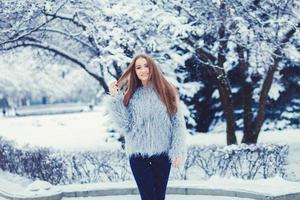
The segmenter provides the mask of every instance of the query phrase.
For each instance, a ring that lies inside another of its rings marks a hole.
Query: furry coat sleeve
[[[123,103],[123,99],[124,95],[123,96],[122,92],[118,92],[115,96],[108,95],[108,102],[107,106],[112,119],[113,119],[115,125],[119,132],[123,134],[129,132],[130,128],[130,116],[128,110]]]
[[[172,161],[177,158],[179,158],[183,160],[184,161],[186,160],[187,154],[186,137],[188,133],[186,128],[185,121],[179,104],[178,109],[178,110],[175,115],[170,117],[172,128],[171,133],[172,131],[171,140],[171,146],[169,152],[169,156]]]

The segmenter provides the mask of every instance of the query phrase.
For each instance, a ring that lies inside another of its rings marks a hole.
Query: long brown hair
[[[128,106],[130,99],[137,88],[143,85],[139,79],[136,74],[135,69],[135,64],[137,59],[142,58],[146,59],[149,70],[149,77],[148,81],[151,81],[156,92],[166,107],[169,115],[177,113],[177,108],[179,101],[178,102],[177,90],[175,86],[168,81],[167,81],[160,70],[157,65],[151,57],[145,54],[140,54],[135,56],[129,66],[117,81],[118,86],[121,88],[127,84],[127,88],[124,97],[123,102],[125,106]]]

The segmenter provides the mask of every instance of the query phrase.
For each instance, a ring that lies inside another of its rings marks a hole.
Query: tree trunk
[[[252,88],[250,80],[246,79],[248,78],[248,62],[246,62],[245,53],[245,48],[240,45],[237,45],[237,51],[239,59],[239,66],[242,84],[243,106],[243,110],[244,110],[243,114],[244,134],[242,139],[242,143],[253,143],[251,142],[254,138],[252,133],[253,129],[253,125],[252,118],[253,120],[252,105]]]
[[[265,112],[267,101],[269,90],[270,90],[274,75],[278,67],[279,62],[281,58],[282,53],[281,50],[290,39],[291,38],[292,38],[296,31],[300,26],[300,22],[299,22],[296,27],[294,27],[286,33],[284,38],[281,40],[280,45],[273,54],[273,59],[274,61],[272,65],[270,66],[265,79],[263,83],[262,90],[260,95],[258,112],[257,113],[255,120],[254,128],[253,133],[253,139],[252,143],[256,143],[263,124],[265,119]]]
[[[222,0],[220,7],[220,19],[221,23],[218,31],[219,41],[218,55],[217,59],[218,63],[218,67],[214,68],[217,83],[224,114],[226,121],[226,132],[227,136],[226,141],[227,141],[227,145],[236,144],[237,144],[237,140],[235,134],[235,121],[234,112],[233,99],[231,91],[230,83],[226,75],[224,68],[224,64],[226,60],[226,57],[225,57],[228,40],[229,35],[226,33],[226,29],[224,24],[226,23],[226,5]]]
[[[233,99],[230,87],[230,83],[228,79],[225,75],[225,73],[224,69],[216,68],[207,65],[208,69],[208,71],[213,78],[215,83],[216,83],[220,96],[222,107],[224,113],[224,117],[226,121],[226,137],[227,145],[236,144],[237,144],[237,140],[235,134],[235,121],[234,112]],[[201,59],[206,62],[208,61],[213,62],[216,60],[215,57],[199,49],[198,51],[198,55],[199,59]],[[223,66],[223,64],[220,65]]]
[[[253,138],[251,142],[252,143],[257,143],[258,136],[264,122],[266,106],[267,103],[268,93],[271,87],[273,81],[274,73],[276,72],[278,65],[280,59],[279,58],[280,51],[278,50],[275,52],[276,56],[274,59],[274,63],[272,64],[268,70],[266,77],[263,83],[259,101],[258,111],[256,116],[255,121],[253,133]]]
[[[235,134],[235,123],[234,110],[232,98],[233,98],[232,95],[230,88],[229,82],[227,78],[223,77],[222,78],[222,79],[217,81],[218,88],[222,105],[223,110],[224,112],[224,116],[226,120],[226,130],[227,138],[226,136],[227,145],[236,144],[237,144],[237,140]]]

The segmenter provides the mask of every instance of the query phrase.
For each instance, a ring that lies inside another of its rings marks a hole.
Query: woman
[[[186,131],[185,122],[179,108],[179,99],[175,87],[167,81],[152,58],[144,54],[140,54],[135,57],[118,81],[111,83],[109,88],[110,97],[109,106],[110,112],[120,132],[125,134],[125,148],[128,156],[131,169],[139,190],[142,200],[164,200],[171,166],[179,167],[185,162],[186,156]],[[123,85],[128,86],[124,95],[122,94],[121,89]]]

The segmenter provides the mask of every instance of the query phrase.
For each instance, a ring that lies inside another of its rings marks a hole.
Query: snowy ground
[[[24,145],[50,147],[63,150],[93,150],[107,146],[110,148],[119,148],[119,144],[114,142],[106,142],[107,135],[106,130],[107,119],[103,118],[105,110],[99,107],[92,112],[88,112],[73,114],[49,115],[37,116],[0,118],[0,135],[6,139],[13,140],[20,146]],[[258,142],[265,143],[270,143],[287,144],[290,146],[288,170],[288,180],[297,181],[300,183],[300,130],[294,129],[289,130],[261,132]],[[4,190],[11,193],[15,191],[24,191],[33,182],[25,178],[0,171],[0,192]],[[212,133],[208,134],[199,134],[195,136],[188,136],[188,144],[200,144],[207,145],[212,144],[225,145],[225,134],[219,133]],[[212,197],[206,196],[202,197],[184,196],[185,197],[168,195],[166,200],[175,200],[179,199],[192,200],[196,199],[219,200],[216,196]],[[118,197],[85,198],[85,200],[89,200],[108,199],[115,200],[122,199]],[[139,199],[139,196],[122,196],[123,199],[134,200]],[[270,185],[270,189],[275,184],[274,179],[271,179],[263,184]],[[254,182],[249,185],[253,185],[257,190],[263,186],[259,184],[255,186]],[[234,199],[233,197],[228,198],[222,197],[221,200]],[[241,139],[242,133],[237,134],[239,140]],[[64,200],[74,200],[74,198],[64,198]],[[288,182],[283,184],[288,188]],[[244,182],[240,182],[239,185],[243,185]]]
[[[95,111],[91,112],[75,113],[70,114],[48,115],[17,117],[12,117],[6,118],[0,117],[0,135],[7,139],[15,141],[18,145],[22,146],[28,144],[32,146],[37,146],[48,147],[65,150],[93,150],[108,145],[105,141],[106,135],[104,118],[102,116],[105,111],[104,109],[98,107]],[[112,146],[112,143],[108,144]]]
[[[253,200],[248,198],[229,197],[215,196],[197,195],[167,195],[166,198],[166,200]],[[63,198],[63,200],[140,200],[140,197],[135,195],[123,195],[121,196],[113,196],[99,197],[79,198]]]

